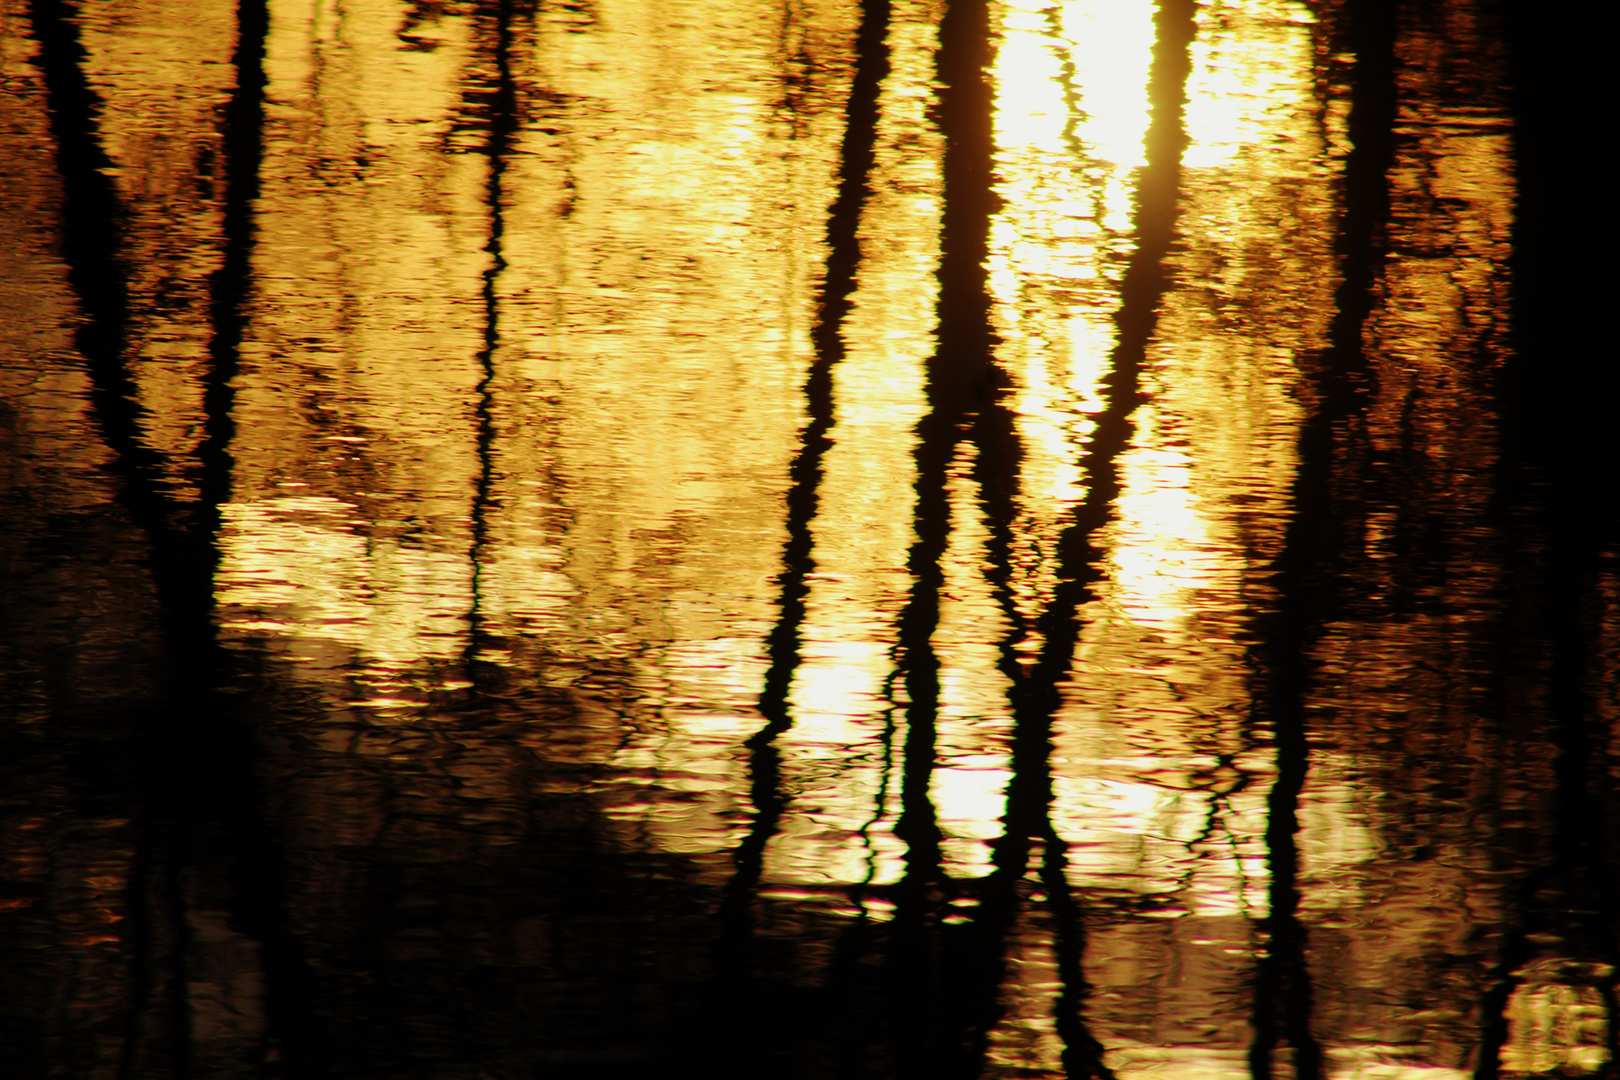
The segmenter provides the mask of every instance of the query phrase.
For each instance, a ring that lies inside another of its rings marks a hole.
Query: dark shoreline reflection
[[[1462,0],[704,0],[253,1],[204,11],[163,0],[0,0],[0,461],[0,1072],[24,1078],[693,1076],[1415,1080],[1612,1074],[1620,1054],[1611,748],[1620,639],[1612,465],[1590,335],[1604,305],[1587,120],[1600,62],[1564,7]]]

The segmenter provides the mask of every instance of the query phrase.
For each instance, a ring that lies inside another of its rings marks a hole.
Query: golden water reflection
[[[1606,1063],[1613,967],[1538,905],[1572,885],[1538,862],[1555,844],[1554,725],[1541,692],[1512,682],[1546,652],[1514,628],[1540,543],[1500,509],[1496,371],[1506,356],[1515,181],[1499,32],[1466,0],[1399,24],[1386,217],[1360,236],[1347,114],[1373,72],[1345,50],[1347,11],[1293,0],[1211,0],[1195,5],[1184,86],[1158,32],[1173,0],[1008,0],[993,7],[994,171],[985,297],[1002,388],[974,408],[1005,420],[1009,448],[949,437],[937,620],[916,636],[922,447],[937,356],[945,157],[955,134],[938,126],[940,0],[429,5],[385,0],[272,0],[247,296],[220,312],[231,151],[218,119],[237,86],[235,20],[145,0],[71,10],[95,107],[85,117],[119,204],[118,264],[131,298],[118,350],[173,519],[197,526],[223,322],[242,325],[212,622],[250,700],[287,921],[350,1065],[436,1060],[443,1075],[513,1075],[548,1057],[597,1063],[624,1035],[607,1019],[732,978],[756,997],[846,988],[853,1016],[924,968],[955,982],[917,1009],[982,1041],[985,1077],[1078,1076],[1086,1038],[1119,1077],[1246,1077],[1271,1001],[1259,972],[1296,923],[1312,1041],[1328,1077],[1453,1077],[1474,1069],[1496,1007],[1507,1074],[1597,1073]],[[95,312],[76,253],[39,225],[63,208],[48,149],[63,114],[20,0],[0,0],[5,186],[4,399],[20,565],[72,664],[18,651],[19,730],[34,731],[76,691],[96,717],[160,709],[164,599],[141,552],[156,535],[120,497],[107,409],[72,332]],[[260,1051],[272,972],[225,898],[230,859],[144,829],[140,780],[72,831],[72,765],[51,760],[5,795],[34,816],[6,823],[0,914],[53,944],[89,1018],[51,1027],[50,1048],[90,1036],[104,1059],[137,944],[198,1001],[198,1061],[229,1072]],[[1293,762],[1267,708],[1268,660],[1303,651],[1307,761]],[[1300,641],[1273,641],[1279,572],[1311,536],[1310,587],[1330,597]],[[1333,406],[1328,512],[1297,522],[1312,416]],[[1143,185],[1168,168],[1179,193],[1160,285],[1140,255],[1156,227]],[[1041,632],[1082,577],[1077,647],[1047,688]],[[1285,772],[1303,767],[1296,867],[1270,830]],[[837,223],[840,192],[859,191],[850,295],[834,297]],[[1098,475],[1118,478],[1083,567],[1064,561]],[[876,49],[857,29],[886,17],[872,131],[849,102]],[[1119,407],[1129,315],[1152,317],[1130,408]],[[913,1039],[899,1008],[893,1034],[850,1034],[886,1069]],[[180,930],[125,931],[151,912],[163,861]],[[505,1005],[452,1022],[463,988],[488,975]],[[93,633],[71,617],[75,587],[124,612]],[[1023,741],[1041,689],[1061,700],[1036,753]],[[906,672],[938,663],[937,701],[910,701]],[[652,1046],[686,1021],[678,1003],[633,1036]],[[133,1040],[150,1056],[166,1037],[156,1004]],[[490,1023],[489,1049],[433,1034]],[[189,975],[176,957],[192,931],[209,959]],[[1367,263],[1367,313],[1340,287]],[[870,170],[846,176],[858,137],[871,139]],[[545,1016],[506,1043],[502,1017]],[[372,1036],[397,1022],[415,1033],[395,1048]],[[65,559],[94,585],[52,584]],[[836,317],[836,363],[817,326]]]
[[[911,584],[905,561],[912,537],[914,427],[926,412],[925,361],[932,350],[941,183],[939,173],[940,137],[928,117],[932,91],[937,4],[895,3],[887,43],[890,72],[880,88],[874,171],[859,230],[861,261],[850,313],[842,328],[848,351],[834,373],[835,424],[820,483],[803,657],[793,680],[794,725],[779,739],[785,755],[784,785],[796,795],[792,815],[772,845],[766,872],[785,881],[808,883],[892,882],[900,877],[904,845],[893,834],[899,791],[895,778],[898,712],[895,681],[896,623]]]

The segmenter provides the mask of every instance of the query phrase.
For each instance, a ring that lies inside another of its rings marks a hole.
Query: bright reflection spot
[[[1003,755],[989,755],[981,762],[965,761],[944,765],[934,771],[930,789],[944,836],[940,840],[946,863],[955,878],[981,877],[993,871],[988,843],[1001,833],[1000,819],[1005,811],[1005,787],[1012,774],[1000,766]]]
[[[1070,47],[1077,85],[1084,87],[1079,104],[1078,138],[1103,160],[1122,166],[1139,166],[1145,163],[1143,141],[1150,115],[1146,74],[1150,65],[1154,35],[1153,16],[1155,4],[1142,0],[1074,0],[1061,6],[1062,39]]]
[[[1500,1056],[1503,1073],[1512,1076],[1583,1076],[1600,1072],[1608,1061],[1607,1032],[1611,1022],[1602,987],[1613,984],[1614,969],[1609,965],[1546,957],[1525,965],[1514,974],[1521,980],[1508,1004],[1509,1036]]]
[[[470,579],[464,556],[363,536],[356,507],[326,496],[301,496],[226,506],[217,598],[224,630],[284,635],[346,644],[380,665],[402,668],[426,658],[448,658],[463,648]]]
[[[1125,615],[1138,624],[1170,629],[1184,623],[1194,612],[1188,602],[1193,591],[1213,578],[1220,556],[1211,549],[1209,526],[1199,512],[1190,488],[1192,463],[1185,447],[1173,447],[1154,430],[1157,413],[1146,407],[1136,414],[1141,445],[1124,454],[1122,469],[1132,480],[1118,500],[1119,523],[1112,558],[1115,567],[1116,601]]]
[[[1331,1080],[1465,1080],[1474,1075],[1471,1070],[1420,1064],[1409,1061],[1411,1047],[1376,1043],[1344,1047],[1327,1047],[1325,1053],[1328,1065],[1326,1071]]]
[[[1055,582],[1051,546],[1068,510],[1085,494],[1080,464],[1096,413],[1103,407],[1100,386],[1114,345],[1118,282],[1132,246],[1131,199],[1146,125],[1153,4],[1145,3],[1051,5],[1035,0],[1019,0],[1004,8],[995,63],[997,188],[1004,206],[991,222],[990,280],[1001,362],[1015,380],[1014,407],[1023,456],[1012,558],[1018,607],[1030,618],[1040,611]],[[1099,51],[1090,36],[1123,28],[1124,38]]]
[[[1281,120],[1294,110],[1303,76],[1311,71],[1314,58],[1308,28],[1316,20],[1303,4],[1274,0],[1235,0],[1217,5],[1199,5],[1198,14],[1199,31],[1190,49],[1193,69],[1188,81],[1184,123],[1191,137],[1181,163],[1187,168],[1208,168],[1232,160],[1247,147],[1275,138]],[[1218,20],[1242,18],[1264,27],[1266,32],[1246,36],[1218,33]]]

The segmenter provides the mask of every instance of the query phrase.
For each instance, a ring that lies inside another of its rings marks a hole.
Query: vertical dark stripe
[[[1538,673],[1554,751],[1549,840],[1545,861],[1517,884],[1513,915],[1482,1001],[1481,1039],[1474,1075],[1480,1080],[1497,1080],[1509,1029],[1506,1007],[1522,980],[1517,970],[1541,950],[1529,937],[1556,938],[1558,955],[1585,965],[1605,1007],[1609,1075],[1620,1061],[1620,1023],[1614,987],[1620,962],[1614,937],[1620,916],[1613,864],[1614,775],[1607,729],[1592,693],[1616,674],[1601,650],[1599,586],[1620,549],[1620,443],[1612,437],[1612,407],[1620,374],[1611,362],[1616,220],[1603,208],[1612,197],[1607,140],[1593,137],[1612,92],[1608,52],[1614,37],[1615,10],[1561,0],[1505,0],[1506,36],[1511,49],[1516,197],[1512,263],[1512,352],[1500,375],[1497,398],[1503,433],[1498,485],[1505,519],[1521,537],[1533,536],[1513,573],[1515,588],[1534,590],[1533,619],[1506,627],[1507,638],[1545,642],[1547,668]]]
[[[136,401],[136,386],[124,360],[129,304],[127,275],[119,255],[126,216],[110,175],[111,164],[100,144],[98,128],[102,104],[83,71],[85,56],[71,6],[63,0],[31,0],[28,9],[33,35],[40,48],[35,61],[43,76],[63,200],[61,219],[62,255],[84,319],[74,335],[91,380],[91,405],[105,441],[116,457],[112,466],[122,481],[120,496],[138,525],[156,536],[168,532],[170,509],[161,491],[161,460],[141,440],[140,427],[143,411]]]
[[[1395,64],[1398,0],[1357,0],[1348,6],[1347,43],[1354,55],[1348,126],[1352,148],[1345,161],[1342,214],[1335,242],[1341,273],[1326,350],[1312,374],[1317,406],[1301,426],[1297,441],[1297,469],[1292,491],[1293,511],[1273,571],[1278,597],[1276,610],[1257,621],[1258,653],[1264,686],[1257,707],[1272,729],[1278,776],[1269,794],[1265,837],[1269,868],[1268,913],[1261,924],[1263,950],[1256,963],[1250,1068],[1256,1080],[1272,1078],[1279,1045],[1292,1048],[1292,1074],[1300,1080],[1316,1080],[1323,1072],[1322,1050],[1312,1030],[1313,987],[1308,965],[1308,934],[1299,917],[1298,807],[1309,769],[1308,702],[1314,672],[1313,647],[1341,601],[1333,569],[1340,509],[1334,499],[1335,473],[1346,456],[1342,446],[1370,391],[1371,372],[1362,345],[1364,326],[1376,300],[1375,286],[1381,274],[1390,204],[1388,174],[1392,162],[1396,97]]]
[[[1055,1006],[1054,1022],[1062,1045],[1063,1075],[1070,1080],[1113,1080],[1114,1075],[1104,1062],[1104,1048],[1084,1018],[1083,1012],[1089,986],[1083,969],[1086,941],[1084,914],[1067,877],[1067,845],[1048,824],[1044,839],[1041,880],[1047,896],[1047,904],[1054,926],[1053,947],[1060,990]]]
[[[1106,573],[1105,556],[1096,539],[1113,518],[1121,486],[1118,462],[1134,431],[1131,415],[1140,403],[1140,375],[1168,280],[1163,264],[1176,228],[1182,155],[1186,141],[1183,120],[1196,9],[1191,0],[1161,0],[1155,13],[1155,40],[1149,83],[1152,117],[1145,136],[1146,164],[1138,179],[1134,212],[1135,246],[1121,285],[1121,302],[1115,318],[1118,334],[1105,384],[1107,400],[1081,462],[1087,493],[1055,544],[1057,585],[1035,624],[1042,644],[1034,665],[1018,665],[1013,646],[1025,633],[1018,627],[1003,645],[1003,670],[1014,680],[1012,698],[1015,726],[1004,833],[994,846],[995,891],[980,908],[985,926],[1000,947],[983,953],[1001,955],[1015,916],[1015,884],[1027,871],[1033,841],[1043,844],[1041,876],[1049,898],[1062,986],[1055,1019],[1063,1041],[1065,1074],[1077,1077],[1111,1077],[1101,1045],[1080,1015],[1087,989],[1082,964],[1085,940],[1083,914],[1067,880],[1065,847],[1052,822],[1051,727],[1061,704],[1060,685],[1068,674],[1083,625],[1078,612]],[[987,416],[980,427],[987,435],[1010,423]],[[994,1015],[980,1019],[986,1037]],[[992,969],[999,981],[1005,963]]]
[[[928,414],[918,423],[915,449],[916,493],[913,527],[917,538],[907,556],[913,583],[898,629],[907,719],[901,785],[903,810],[895,832],[907,845],[908,879],[921,886],[938,876],[939,835],[928,790],[934,766],[940,664],[932,646],[943,584],[942,560],[950,529],[948,473],[974,415],[1004,392],[1003,378],[993,362],[994,345],[986,271],[989,219],[996,205],[991,191],[992,93],[986,69],[992,57],[988,4],[981,0],[951,0],[941,19],[936,67],[940,88],[935,117],[944,140],[937,344],[926,370]]]
[[[1614,255],[1620,240],[1620,217],[1609,211],[1614,185],[1608,134],[1613,120],[1612,50],[1620,25],[1620,8],[1577,0],[1498,0],[1510,49],[1515,188],[1512,267],[1513,353],[1504,368],[1498,400],[1503,415],[1509,463],[1534,473],[1533,482],[1547,488],[1540,513],[1591,548],[1613,552],[1620,535],[1620,441],[1613,438],[1612,404],[1620,390],[1620,365],[1613,364],[1613,304],[1620,278]]]
[[[808,421],[789,472],[783,569],[778,579],[780,614],[766,642],[769,661],[757,707],[767,723],[750,740],[750,798],[756,815],[748,833],[733,854],[735,869],[720,908],[721,935],[717,960],[723,977],[746,981],[753,889],[762,874],[766,847],[778,829],[787,804],[781,790],[780,756],[774,741],[791,726],[789,696],[800,662],[810,576],[815,570],[812,528],[819,504],[819,490],[834,420],[833,373],[847,352],[841,328],[850,309],[861,258],[858,229],[870,193],[877,135],[879,93],[890,68],[887,41],[890,17],[889,0],[864,0],[855,47],[855,69],[847,101],[838,190],[827,223],[828,260],[811,337],[815,352],[804,389]]]
[[[489,260],[481,279],[484,339],[477,355],[480,377],[476,389],[476,446],[479,471],[474,486],[469,554],[472,593],[466,661],[469,680],[478,683],[479,655],[486,643],[483,578],[496,473],[494,462],[496,435],[494,415],[495,357],[500,345],[498,281],[508,265],[504,255],[505,209],[504,179],[518,128],[517,88],[512,69],[513,0],[497,0],[495,7],[495,85],[488,101],[487,120],[489,135],[485,150],[489,165],[484,189],[489,216],[489,234],[484,250]]]
[[[165,559],[177,513],[163,490],[162,460],[141,439],[143,411],[136,401],[137,388],[125,362],[129,300],[127,273],[119,254],[127,216],[110,175],[111,163],[100,144],[99,127],[103,105],[84,72],[86,56],[71,7],[62,0],[30,0],[28,15],[39,50],[35,61],[43,76],[56,164],[62,187],[61,251],[83,318],[74,338],[90,380],[89,403],[105,444],[113,453],[112,470],[119,480],[118,496],[136,524],[149,537],[151,568],[160,590],[173,579],[173,559]],[[156,919],[172,914],[159,883],[172,877],[166,869],[175,847],[171,830],[155,813],[167,797],[154,788],[136,824],[133,855],[125,895],[128,918],[121,934],[132,968],[118,1072],[122,1080],[147,1062],[146,1024],[160,978],[157,953],[159,936]],[[148,745],[141,748],[153,753],[153,772],[161,759],[161,749]],[[163,611],[165,629],[172,625],[171,612]]]
[[[266,80],[263,64],[269,25],[268,0],[238,0],[233,93],[226,107],[222,135],[226,174],[223,204],[224,258],[212,281],[210,367],[205,386],[207,438],[200,450],[202,504],[192,558],[207,577],[208,611],[199,614],[198,632],[207,659],[187,686],[192,699],[184,717],[181,782],[197,786],[206,815],[218,821],[230,846],[230,913],[233,927],[257,941],[265,988],[266,1039],[279,1051],[286,1075],[316,1077],[325,1071],[319,1023],[316,1019],[316,987],[288,915],[285,860],[264,812],[264,793],[258,771],[259,748],[254,734],[226,691],[233,665],[217,641],[213,619],[213,572],[218,560],[218,532],[225,503],[232,497],[235,385],[240,369],[240,351],[247,327],[246,306],[253,290],[252,265],[261,174]]]
[[[227,178],[223,264],[210,281],[210,367],[204,378],[205,438],[199,449],[201,504],[185,507],[170,494],[164,458],[146,443],[126,354],[130,282],[119,251],[126,216],[111,180],[98,128],[101,104],[83,72],[84,55],[71,7],[60,0],[33,0],[29,12],[40,53],[64,193],[63,252],[85,319],[77,338],[92,383],[90,402],[120,481],[120,498],[149,539],[151,569],[170,659],[169,700],[141,735],[150,791],[129,886],[137,980],[120,1072],[126,1075],[142,1066],[136,1042],[141,1036],[151,965],[153,898],[162,896],[178,954],[187,947],[182,873],[195,842],[216,823],[228,837],[231,916],[236,928],[259,941],[270,1036],[290,1073],[315,1076],[311,986],[284,911],[281,863],[261,811],[253,742],[222,693],[227,667],[212,624],[216,529],[230,490],[233,386],[245,324],[242,309],[250,288],[253,204],[257,194],[264,79],[261,65],[268,17],[262,0],[242,0],[235,56],[237,86],[224,115]],[[174,993],[177,1033],[173,1064],[182,1074],[188,1069],[189,1029],[183,956],[177,954]]]
[[[890,926],[888,972],[891,1013],[901,1078],[956,1077],[963,1069],[962,1003],[954,999],[961,979],[949,968],[940,968],[938,940],[946,931],[937,908],[949,883],[941,865],[940,833],[930,790],[936,762],[940,663],[931,643],[939,618],[944,556],[950,531],[949,472],[974,417],[1004,392],[1003,378],[994,364],[987,271],[989,221],[996,205],[991,191],[993,94],[987,71],[993,56],[989,7],[983,0],[948,0],[940,23],[936,70],[939,87],[935,118],[944,141],[936,348],[926,368],[928,413],[916,427],[914,532],[917,538],[907,556],[913,585],[897,625],[907,712],[895,836],[905,844],[905,873],[892,892],[896,907]]]
[[[1620,13],[1610,6],[1591,7],[1566,0],[1505,0],[1514,79],[1516,205],[1513,266],[1513,350],[1498,399],[1513,440],[1503,463],[1520,486],[1510,497],[1534,515],[1546,539],[1545,636],[1552,649],[1545,698],[1555,729],[1559,851],[1581,869],[1598,901],[1594,930],[1611,942],[1620,916],[1609,863],[1614,788],[1609,731],[1602,725],[1593,693],[1616,677],[1612,657],[1601,654],[1599,582],[1620,569],[1620,440],[1614,437],[1613,408],[1620,370],[1613,360],[1613,303],[1618,277],[1614,255],[1619,222],[1607,208],[1614,194],[1607,139],[1594,135],[1607,122],[1613,93],[1610,55]],[[1611,943],[1600,958],[1613,963]]]
[[[235,382],[240,370],[240,352],[247,325],[245,308],[252,286],[251,259],[255,236],[255,209],[259,194],[265,81],[263,55],[268,26],[267,0],[240,0],[238,7],[238,34],[232,60],[237,82],[224,111],[222,136],[225,178],[222,221],[223,243],[222,262],[210,280],[210,363],[204,389],[206,436],[198,451],[201,474],[200,488],[205,530],[210,537],[217,537],[222,507],[231,500],[232,488]]]
[[[237,38],[232,58],[236,85],[224,111],[222,137],[226,178],[223,202],[223,259],[211,282],[210,368],[205,381],[206,438],[199,451],[201,501],[190,555],[206,594],[206,610],[197,613],[196,631],[205,661],[184,685],[189,698],[177,733],[185,744],[177,760],[179,783],[195,787],[204,817],[218,822],[230,847],[229,898],[232,926],[257,941],[263,976],[267,1042],[279,1051],[285,1075],[319,1077],[325,1070],[316,1005],[316,987],[288,913],[285,860],[265,814],[257,740],[227,689],[234,665],[218,643],[213,618],[213,588],[223,507],[232,498],[235,387],[248,320],[246,308],[253,289],[252,267],[262,160],[266,76],[263,64],[269,25],[268,0],[237,0]]]
[[[1121,303],[1115,317],[1117,337],[1103,385],[1106,401],[1080,464],[1086,481],[1085,495],[1054,547],[1059,577],[1051,600],[1036,623],[1043,647],[1020,693],[1019,709],[1033,720],[1029,736],[1032,753],[1045,754],[1049,741],[1047,726],[1060,704],[1059,684],[1067,676],[1081,629],[1078,613],[1106,572],[1106,555],[1097,538],[1112,520],[1122,488],[1119,460],[1135,430],[1131,415],[1141,403],[1140,376],[1168,280],[1164,265],[1176,227],[1182,154],[1186,141],[1183,121],[1196,7],[1190,0],[1160,0],[1155,16],[1155,41],[1150,79],[1152,116],[1145,142],[1147,161],[1138,182],[1134,211],[1135,246],[1121,283]]]
[[[1056,1017],[1068,1075],[1109,1077],[1100,1045],[1082,1019],[1084,920],[1065,876],[1066,853],[1051,823],[1050,727],[1079,632],[1078,609],[1103,570],[1093,537],[1111,518],[1119,487],[1116,459],[1131,435],[1129,416],[1139,402],[1138,375],[1166,282],[1160,266],[1173,236],[1193,5],[1175,0],[1159,7],[1151,88],[1155,115],[1148,135],[1149,163],[1139,179],[1136,220],[1137,246],[1123,286],[1108,404],[1084,461],[1089,493],[1057,544],[1059,586],[1038,622],[1043,652],[1031,669],[1019,664],[1016,645],[1027,637],[1027,624],[1012,602],[1010,550],[1022,456],[1004,374],[995,363],[987,274],[989,225],[998,204],[993,189],[993,95],[986,72],[993,55],[987,4],[953,3],[941,28],[939,122],[946,139],[939,348],[929,372],[931,413],[919,430],[917,542],[910,562],[916,584],[903,624],[911,702],[907,789],[925,796],[933,765],[933,723],[937,710],[938,666],[928,642],[936,625],[949,511],[945,482],[961,438],[972,437],[978,452],[975,474],[989,535],[990,582],[1010,628],[1001,648],[1001,669],[1013,683],[1014,738],[1005,830],[993,849],[994,873],[975,887],[980,904],[964,924],[928,926],[924,889],[937,882],[946,893],[961,890],[938,870],[938,834],[927,799],[915,795],[907,879],[897,891],[895,967],[912,975],[894,990],[907,1023],[902,1031],[902,1075],[977,1076],[983,1065],[989,1033],[1001,1015],[999,992],[1019,900],[1017,885],[1027,871],[1033,842],[1043,844],[1042,881],[1048,889],[1063,988]],[[944,951],[937,979],[937,1016],[930,1016],[929,932],[939,937]]]

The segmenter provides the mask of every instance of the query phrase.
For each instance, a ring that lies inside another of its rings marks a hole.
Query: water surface
[[[0,1061],[17,1077],[1063,1077],[1425,1080],[1603,1074],[1617,1061],[1612,746],[1620,641],[1612,523],[1521,386],[1553,348],[1521,276],[1559,273],[1524,222],[1560,198],[1499,9],[1485,0],[657,0],[243,0],[234,8],[157,0],[0,0],[0,413],[5,452],[0,670]]]

